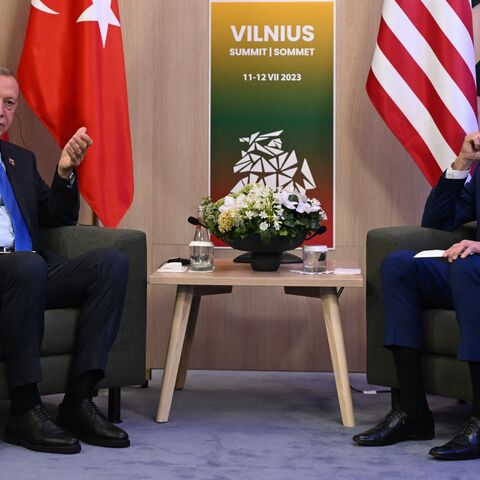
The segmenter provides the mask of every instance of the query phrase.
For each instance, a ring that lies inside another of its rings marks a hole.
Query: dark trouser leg
[[[97,382],[104,374],[110,348],[118,332],[123,309],[128,273],[128,262],[125,256],[116,250],[103,249],[94,251],[70,260],[57,264],[49,266],[48,276],[49,280],[47,296],[47,308],[57,308],[77,306],[81,308],[81,313],[78,321],[71,373],[72,379],[88,372],[100,372]]]
[[[43,335],[44,323],[44,314],[47,286],[47,266],[43,258],[36,254],[29,252],[18,252],[9,254],[0,255],[0,339],[7,363],[7,375],[10,388],[35,383],[41,381],[40,352],[40,347]]]
[[[423,328],[420,311],[424,308],[453,308],[450,289],[448,281],[448,266],[446,262],[435,259],[413,259],[414,252],[408,251],[400,251],[387,256],[382,265],[382,287],[385,329],[384,340],[387,347],[391,349],[393,354],[399,383],[399,403],[401,408],[413,417],[421,417],[428,411],[428,407],[424,390],[421,366],[421,350],[423,346]]]
[[[480,308],[479,304],[480,294],[480,256],[475,255],[462,259],[458,259],[451,264],[449,277],[451,285],[453,299],[460,327],[461,337],[458,355],[460,359],[468,361],[469,365],[473,394],[472,411],[472,415],[480,419],[480,321],[479,312]]]
[[[411,251],[399,251],[386,256],[381,266],[384,319],[384,342],[385,346],[395,345],[419,350],[423,349],[423,329],[421,315],[422,308],[438,308],[453,309],[453,301],[448,279],[449,263],[436,259],[413,259],[415,252]]]
[[[480,318],[479,314],[480,310],[480,255],[473,255],[463,259],[458,259],[450,265],[449,274],[449,279],[451,286],[453,300],[461,333],[461,338],[458,353],[458,358],[465,361],[480,362]]]
[[[81,311],[76,330],[74,354],[70,375],[64,400],[59,407],[57,421],[61,427],[68,431],[84,442],[107,447],[128,447],[130,443],[127,433],[110,423],[91,400],[94,385],[104,376],[109,352],[118,331],[122,315],[128,276],[128,262],[126,257],[118,251],[105,249],[94,251],[57,265],[52,265],[49,269],[49,286],[47,300],[47,307],[81,306]]]

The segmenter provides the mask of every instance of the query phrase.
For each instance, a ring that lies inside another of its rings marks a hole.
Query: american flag
[[[466,133],[477,131],[477,101],[472,20],[472,7],[469,0],[384,0],[382,15],[376,47],[366,86],[368,95],[385,122],[407,150],[432,186],[436,183],[440,175],[456,158]]]

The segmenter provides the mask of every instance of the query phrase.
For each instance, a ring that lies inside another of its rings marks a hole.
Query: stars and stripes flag
[[[117,226],[132,202],[133,196],[133,171],[125,70],[119,12],[117,0],[32,0],[26,37],[18,71],[18,77],[22,93],[27,102],[62,148],[79,127],[85,126],[94,143],[90,148],[78,171],[79,188],[84,198],[105,226]]]
[[[473,44],[472,7],[469,0],[384,0],[382,15],[376,47],[366,86],[368,95],[385,122],[407,150],[432,186],[436,183],[440,175],[455,159],[460,150],[465,134],[478,130],[474,48]]]

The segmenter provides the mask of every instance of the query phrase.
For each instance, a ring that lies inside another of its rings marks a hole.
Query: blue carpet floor
[[[161,371],[157,371],[148,389],[133,387],[122,390],[122,425],[130,434],[132,445],[129,449],[108,449],[83,444],[81,454],[69,456],[36,453],[0,441],[0,480],[7,480],[154,480],[272,480],[415,479],[430,480],[479,479],[480,460],[457,462],[439,462],[428,457],[427,452],[431,447],[445,442],[468,415],[468,405],[458,405],[454,400],[431,397],[429,401],[436,419],[437,435],[435,441],[409,442],[389,447],[367,448],[354,445],[351,440],[352,435],[373,425],[390,407],[389,394],[367,395],[352,393],[357,423],[356,428],[345,428],[341,426],[333,375],[326,373],[195,371],[189,372],[185,391],[175,393],[169,423],[158,424],[154,421],[159,395]],[[368,388],[363,374],[351,374],[351,384],[360,389]],[[43,399],[48,409],[53,415],[61,396],[48,396]],[[0,401],[0,426],[2,430],[9,403]],[[107,393],[101,391],[96,403],[105,411],[107,402]]]

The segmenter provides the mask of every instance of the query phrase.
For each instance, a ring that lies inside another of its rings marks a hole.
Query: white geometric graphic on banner
[[[237,161],[233,168],[234,173],[245,174],[233,188],[231,192],[237,192],[244,186],[250,183],[258,183],[268,186],[296,190],[303,193],[316,187],[307,159],[304,159],[301,168],[294,149],[289,153],[282,149],[282,130],[263,134],[257,132],[245,137],[238,138],[240,142],[248,145],[241,150],[241,159]]]

